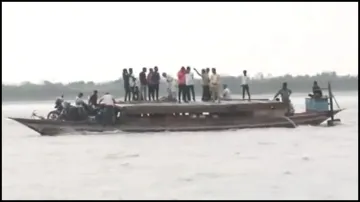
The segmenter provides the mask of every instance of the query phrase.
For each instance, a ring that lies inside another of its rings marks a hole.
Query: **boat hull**
[[[150,132],[173,131],[202,131],[223,130],[234,129],[257,128],[266,128],[277,127],[292,128],[298,125],[319,125],[328,119],[331,115],[331,111],[325,111],[323,112],[312,112],[298,113],[288,117],[256,117],[252,118],[248,117],[235,119],[230,117],[226,118],[217,118],[205,119],[197,117],[195,118],[186,117],[157,119],[145,118],[141,118],[127,119],[111,126],[104,126],[100,124],[92,122],[72,122],[64,121],[44,120],[17,118],[9,118],[22,124],[28,127],[42,135],[58,135],[68,133],[85,131],[90,132],[125,131],[123,132]],[[332,113],[336,114],[342,110],[337,110]]]

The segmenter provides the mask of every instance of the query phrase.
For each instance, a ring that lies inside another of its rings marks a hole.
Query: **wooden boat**
[[[196,131],[219,130],[250,128],[279,127],[295,127],[299,125],[318,125],[330,118],[328,125],[333,125],[341,120],[334,119],[334,116],[343,109],[333,110],[333,96],[329,85],[329,98],[320,99],[306,98],[306,111],[301,113],[296,113],[285,117],[285,115],[288,109],[287,105],[281,102],[268,100],[257,100],[245,101],[241,100],[223,101],[220,103],[206,102],[194,103],[148,103],[124,104],[116,106],[119,112],[116,119],[115,124],[105,126],[94,121],[79,121],[75,122],[51,120],[42,120],[18,118],[10,118],[36,131],[42,135],[56,135],[64,133],[83,131],[98,132],[114,131],[137,132],[179,131]]]

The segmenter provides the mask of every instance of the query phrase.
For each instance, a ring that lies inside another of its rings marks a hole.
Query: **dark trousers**
[[[124,86],[125,93],[125,97],[124,101],[126,102],[127,100],[130,101],[131,101],[131,90],[129,86]]]
[[[154,93],[157,101],[158,99],[159,101],[159,84],[154,84]]]
[[[204,85],[202,86],[203,88],[202,97],[202,101],[209,101],[211,96],[210,95],[210,89],[208,85]]]
[[[247,93],[249,101],[251,99],[249,90],[249,86],[246,84],[247,85],[242,85],[242,95],[244,100],[245,98],[245,90]]]
[[[187,88],[185,84],[179,84],[178,87],[178,101],[181,102],[181,96],[184,102],[188,101],[186,99],[187,95],[186,97],[186,92]]]
[[[148,87],[148,98],[149,102],[152,98],[152,100],[156,100],[153,98],[155,98],[155,94],[154,96],[155,90],[155,86],[153,84],[149,84]]]
[[[286,114],[289,114],[291,108],[290,99],[289,98],[283,99],[285,98],[282,98],[282,102],[286,104],[287,106],[287,110]]]
[[[191,94],[194,102],[195,100],[195,96],[194,85],[188,85],[186,86],[187,88],[186,92],[187,98],[187,100],[190,101],[191,99]]]
[[[115,115],[115,111],[113,106],[104,106],[103,119],[103,124],[105,125],[109,125],[113,124],[114,117]]]

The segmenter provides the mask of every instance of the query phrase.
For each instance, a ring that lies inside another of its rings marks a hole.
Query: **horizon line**
[[[261,73],[263,77],[265,79],[284,77],[286,76],[301,77],[307,76],[311,77],[318,76],[322,74],[331,73],[335,73],[337,77],[338,76],[343,76],[341,77],[347,76],[354,77],[358,77],[358,74],[339,74],[335,71],[324,71],[313,74],[294,74],[296,75],[290,74],[281,74],[283,75],[274,76],[269,73],[265,73],[259,72],[249,77],[252,79],[258,80],[258,77]],[[122,75],[116,79],[104,81],[94,82],[96,81],[84,80],[80,80],[64,82],[52,82],[49,80],[42,80],[39,82],[23,81],[14,83],[8,82],[2,82],[2,85],[13,86],[20,86],[24,84],[24,83],[28,83],[38,85],[43,85],[45,81],[47,81],[54,84],[61,84],[66,85],[77,82],[81,82],[82,81],[86,83],[91,82],[95,84],[103,84],[113,82],[122,79]],[[242,74],[234,76],[235,75],[225,74],[219,74],[220,76],[229,77],[234,77],[236,78],[241,76]],[[197,76],[199,75],[195,74],[196,77],[199,77]],[[195,78],[197,79],[201,79],[201,78]]]

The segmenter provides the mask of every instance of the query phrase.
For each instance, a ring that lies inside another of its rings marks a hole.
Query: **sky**
[[[159,67],[160,72],[166,72],[175,76],[181,66],[189,66],[197,68],[216,67],[220,74],[237,76],[246,68],[250,76],[259,72],[276,76],[287,74],[297,75],[302,74],[314,74],[324,71],[335,71],[339,74],[347,74],[358,75],[358,2],[329,3],[271,2],[200,2],[147,2],[101,2],[3,2],[2,7],[2,83],[13,84],[29,81],[35,83],[39,83],[45,80],[65,83],[78,80],[101,82],[115,80],[121,77],[123,68],[133,68],[137,74],[144,67]]]

